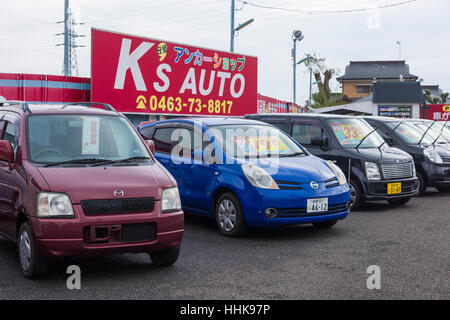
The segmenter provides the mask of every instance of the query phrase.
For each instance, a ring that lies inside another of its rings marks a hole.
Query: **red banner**
[[[130,113],[147,113],[193,115],[225,115],[240,116],[256,112],[257,82],[257,58],[152,39],[92,29],[92,101],[111,103],[119,112]]]
[[[438,121],[445,121],[450,120],[450,105],[446,105],[440,104],[442,105],[426,105],[426,119],[428,119]]]
[[[257,113],[305,113],[310,111],[307,108],[301,107],[299,105],[270,97],[258,94],[257,99]]]

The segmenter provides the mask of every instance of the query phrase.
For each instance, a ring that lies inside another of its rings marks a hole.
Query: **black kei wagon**
[[[374,129],[363,119],[350,116],[315,114],[256,114],[245,116],[248,118],[262,121],[276,126],[290,135],[313,154],[326,160],[331,160],[337,164],[348,177],[351,193],[352,209],[358,209],[365,201],[386,200],[393,205],[402,205],[408,202],[412,196],[417,195],[419,186],[414,163],[412,157],[402,150],[390,147]]]

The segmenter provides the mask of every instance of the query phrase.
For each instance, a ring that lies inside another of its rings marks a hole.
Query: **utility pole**
[[[69,57],[69,0],[65,0],[64,11],[64,75],[69,77],[70,73],[70,69],[69,64],[70,66]]]
[[[64,52],[63,75],[66,76],[78,76],[78,65],[77,60],[76,49],[81,47],[85,47],[85,45],[77,45],[76,39],[80,37],[85,37],[85,35],[81,35],[77,33],[75,25],[82,25],[85,23],[77,23],[73,14],[70,8],[69,0],[64,0],[64,20],[56,23],[64,23],[64,32],[62,33],[56,34],[56,36],[64,36],[64,42],[56,45],[57,46],[64,46]]]
[[[296,67],[297,63],[296,58],[296,42],[304,39],[304,36],[303,36],[301,31],[299,30],[295,30],[293,33],[292,37],[293,41],[292,58],[293,60],[293,103],[296,104]]]
[[[312,96],[312,68],[310,65],[309,69],[310,73],[310,78],[309,95],[309,101],[308,106],[311,110]]]
[[[230,35],[230,52],[234,52],[234,47],[235,29],[235,0],[231,0],[231,16]]]

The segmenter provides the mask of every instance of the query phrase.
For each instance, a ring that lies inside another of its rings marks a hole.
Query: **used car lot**
[[[237,299],[329,299],[333,298],[358,299],[450,299],[450,280],[447,273],[450,268],[449,201],[447,195],[430,188],[425,196],[413,199],[405,206],[395,208],[384,202],[374,202],[359,211],[353,212],[333,229],[316,230],[311,226],[296,226],[278,229],[262,230],[251,230],[246,238],[225,238],[216,231],[214,222],[208,219],[187,215],[183,245],[179,260],[173,267],[162,269],[151,266],[147,257],[140,255],[115,255],[85,260],[65,260],[51,265],[48,278],[32,281],[25,279],[19,270],[15,245],[0,237],[0,299]],[[81,267],[81,290],[68,290],[66,286],[66,267],[75,264]],[[370,290],[366,289],[367,269],[371,265],[378,265],[381,270],[381,290]]]

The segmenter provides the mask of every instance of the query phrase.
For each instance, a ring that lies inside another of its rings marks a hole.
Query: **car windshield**
[[[296,143],[292,141],[290,137],[277,128],[264,125],[221,125],[219,126],[213,126],[209,128],[209,132],[222,147],[227,154],[236,158],[285,157],[304,155],[303,151]]]
[[[419,144],[422,138],[422,143],[427,144],[432,144],[434,140],[430,136],[426,135],[423,138],[425,130],[422,130],[411,123],[406,121],[399,125],[399,121],[386,122],[386,125],[392,130],[403,140],[408,144]]]
[[[47,114],[45,115],[33,115],[28,118],[27,132],[28,142],[28,159],[33,162],[48,165],[64,162],[77,162],[82,163],[100,161],[118,161],[133,158],[150,159],[149,153],[133,128],[125,118],[118,116],[101,115],[55,114]]]
[[[450,142],[450,125],[445,123],[446,122],[436,122],[435,125],[438,132],[441,133],[442,131],[442,136],[448,141],[446,142]]]
[[[442,126],[435,122],[412,121],[411,123],[415,126],[419,128],[422,132],[426,133],[427,137],[429,137],[432,142],[436,140],[436,142],[440,144],[444,144],[448,143],[448,141],[445,136],[445,135],[444,131],[441,135]]]
[[[380,135],[376,132],[373,132],[374,127],[373,129],[365,120],[359,119],[346,118],[348,119],[330,119],[326,121],[331,127],[335,136],[342,147],[346,149],[363,148],[376,148],[380,146],[384,141]]]

